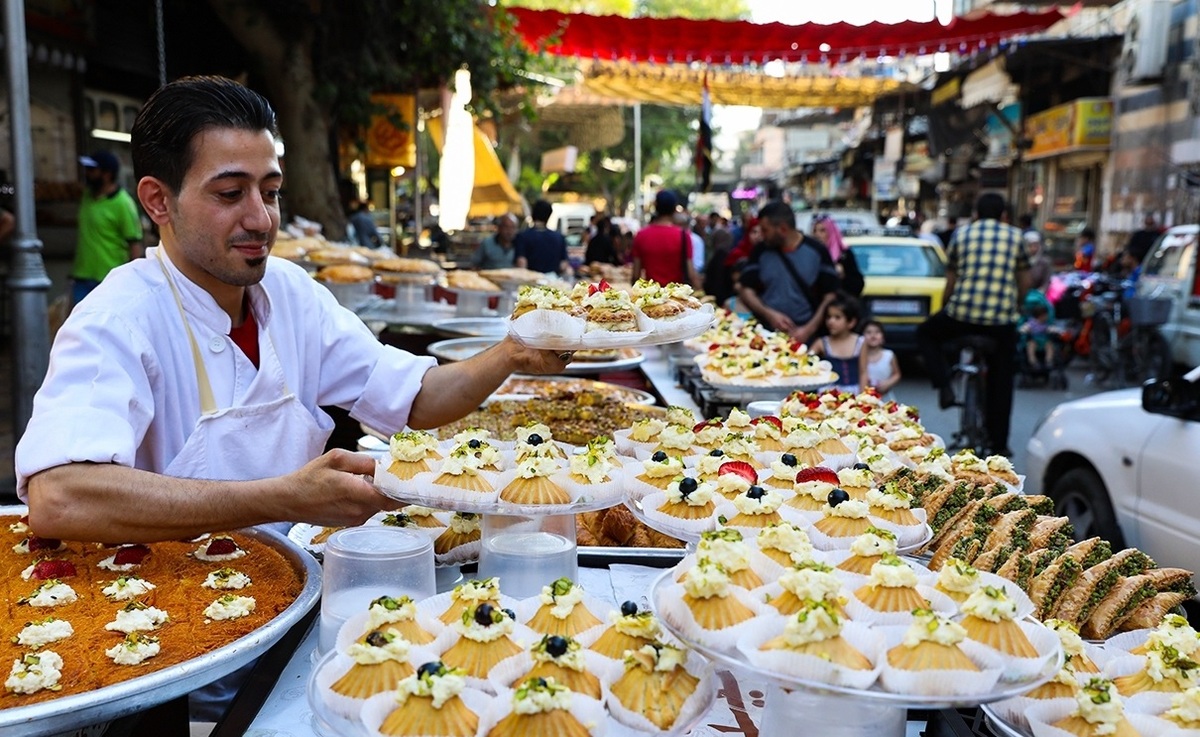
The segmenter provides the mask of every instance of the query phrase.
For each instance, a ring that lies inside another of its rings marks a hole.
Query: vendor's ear
[[[166,184],[159,179],[151,176],[144,176],[137,184],[137,196],[143,208],[154,223],[161,227],[169,223],[169,201],[175,195]]]

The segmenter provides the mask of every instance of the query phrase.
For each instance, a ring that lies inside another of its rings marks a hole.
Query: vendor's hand
[[[573,356],[573,351],[546,350],[527,347],[507,336],[502,343],[508,352],[514,366],[514,372],[539,375],[561,374]]]
[[[376,463],[371,456],[340,449],[334,449],[318,457],[284,479],[294,491],[293,509],[278,510],[281,516],[317,525],[334,527],[360,525],[380,510],[400,508],[401,503],[380,494],[364,476],[373,476]]]
[[[787,331],[791,339],[808,345],[815,332],[815,328],[810,328],[806,325],[797,325]]]
[[[774,310],[769,310],[767,316],[771,325],[777,331],[790,333],[796,326],[792,320],[784,313]]]

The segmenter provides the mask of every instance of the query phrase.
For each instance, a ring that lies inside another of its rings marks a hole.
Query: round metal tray
[[[986,722],[999,737],[1031,737],[1031,733],[1020,729],[1004,720],[987,704],[982,704],[980,708],[984,715]]]
[[[480,514],[492,514],[531,517],[538,517],[570,515],[610,508],[621,504],[623,500],[619,494],[611,498],[597,499],[560,505],[540,505],[514,504],[502,501],[492,501],[477,503],[467,501],[449,500],[432,490],[427,493],[390,490],[374,484],[375,489],[381,494],[397,501],[444,510]]]
[[[565,376],[536,376],[518,374],[511,376],[486,402],[497,398],[512,399],[523,397],[537,398],[536,394],[522,390],[523,384],[543,383],[549,388],[557,388],[555,384],[563,384],[562,389],[573,389],[583,391],[594,391],[614,396],[618,400],[626,403],[653,406],[657,404],[657,399],[649,392],[617,384]]]
[[[234,671],[262,655],[311,609],[319,599],[321,587],[320,567],[312,556],[295,545],[280,533],[265,529],[252,528],[239,531],[277,549],[304,580],[300,594],[285,610],[260,628],[214,651],[166,668],[89,692],[67,696],[27,706],[0,709],[0,733],[35,737],[60,733],[115,719],[179,697]],[[14,508],[6,507],[0,510],[11,513]]]
[[[445,362],[454,362],[468,359],[489,348],[499,342],[499,337],[489,335],[480,337],[468,337],[440,341],[430,344],[427,349],[429,354]],[[618,349],[623,355],[611,360],[595,361],[576,360],[568,364],[562,372],[567,375],[581,375],[592,374],[603,371],[613,371],[634,368],[645,360],[644,353],[633,349]],[[440,327],[445,321],[440,321],[434,325],[435,329],[444,330]]]
[[[716,663],[753,674],[785,689],[799,689],[814,693],[850,698],[903,708],[937,709],[971,707],[1020,695],[1053,678],[1061,666],[1062,657],[1051,660],[1037,678],[1018,682],[1000,683],[995,690],[987,694],[961,697],[925,696],[887,692],[876,685],[868,689],[860,689],[828,684],[824,682],[792,677],[758,668],[741,657],[740,653],[715,649],[696,642],[669,622],[660,612],[658,600],[660,593],[671,581],[672,569],[663,572],[652,585],[650,595],[651,606],[663,627],[688,646]]]

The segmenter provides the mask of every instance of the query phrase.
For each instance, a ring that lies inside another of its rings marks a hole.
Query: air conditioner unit
[[[1145,82],[1160,79],[1163,75],[1167,57],[1168,36],[1171,22],[1172,0],[1140,0],[1126,30],[1121,61],[1121,66],[1127,82]]]

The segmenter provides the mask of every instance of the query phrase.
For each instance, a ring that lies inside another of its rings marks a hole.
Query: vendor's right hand
[[[399,508],[402,503],[381,495],[366,478],[374,474],[375,460],[370,456],[341,449],[334,449],[318,457],[295,472],[284,477],[285,482],[291,484],[294,491],[294,509],[280,511],[283,516],[312,524],[331,527],[359,525],[379,511]]]
[[[779,311],[771,310],[767,315],[774,329],[781,332],[789,332],[796,327],[793,321],[785,314]]]

